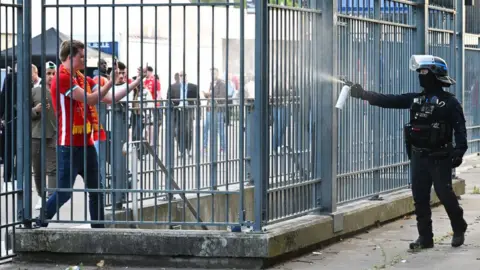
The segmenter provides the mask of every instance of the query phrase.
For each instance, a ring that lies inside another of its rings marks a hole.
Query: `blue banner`
[[[255,13],[255,0],[246,0],[246,5],[245,7],[248,14],[251,14]]]
[[[87,46],[91,48],[96,49],[104,53],[110,54],[115,56],[118,57],[118,42],[91,42],[87,43]]]

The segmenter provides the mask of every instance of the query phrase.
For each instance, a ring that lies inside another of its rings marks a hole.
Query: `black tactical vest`
[[[405,127],[405,138],[407,143],[418,148],[424,148],[434,150],[445,148],[452,142],[452,128],[448,121],[450,116],[448,113],[447,104],[449,92],[429,98],[424,95],[420,95],[414,99],[410,109],[410,122]]]

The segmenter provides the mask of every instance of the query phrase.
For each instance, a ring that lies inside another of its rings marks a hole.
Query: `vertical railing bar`
[[[203,149],[200,148],[200,142],[201,144],[200,137],[200,124],[201,126],[200,116],[202,112],[202,106],[200,97],[200,93],[197,93],[196,108],[196,116],[197,114],[196,121],[196,185],[197,190],[201,190],[201,174],[202,166],[200,165],[202,152]],[[200,37],[201,37],[200,27],[201,21],[200,19],[201,9],[200,5],[197,5],[197,86],[199,91],[200,85],[200,69],[201,49],[200,51],[201,45],[201,41]],[[198,212],[197,211],[196,221],[199,222],[200,216],[200,194],[196,193],[197,206]],[[197,0],[198,4],[200,0]],[[206,118],[206,113],[204,117]],[[202,127],[205,128],[205,126]]]
[[[244,45],[245,25],[245,1],[240,1],[240,66],[240,89],[237,90],[240,91],[239,99],[240,97],[239,108],[239,142],[240,165],[239,168],[239,210],[239,224],[243,225],[245,221],[244,189],[245,173],[245,153],[244,149],[245,145],[245,135],[247,136],[249,135],[244,133],[245,118],[245,95],[244,91],[245,81],[244,77],[245,71],[245,49]],[[250,133],[251,129],[246,131]],[[246,147],[249,147],[248,143]]]
[[[87,31],[87,26],[86,28],[87,20],[87,6],[83,7],[84,11],[84,33],[85,53],[85,67],[87,67],[83,70],[84,82],[84,87],[85,89],[84,94],[84,98],[85,102],[83,104],[84,109],[83,138],[83,145],[86,146],[88,141],[87,136],[87,122],[88,110],[89,106],[86,101],[87,99],[87,94],[91,94],[86,91],[89,87],[86,87],[89,83],[87,79],[88,56]],[[84,147],[83,150],[84,159],[83,166],[83,178],[85,184],[84,188],[88,188],[87,184],[89,176],[88,174],[86,161],[87,159],[87,147]],[[87,194],[85,191],[83,194],[84,205],[87,205]],[[84,221],[87,221],[87,207],[84,207]],[[84,0],[84,4],[87,5],[87,0]],[[92,133],[93,131],[93,122],[92,125]],[[74,193],[72,195],[72,202]],[[72,184],[72,188],[74,187]],[[100,91],[100,89],[97,90]],[[100,103],[100,97],[99,100]]]
[[[225,79],[226,87],[226,98],[225,100],[226,104],[225,121],[224,119],[225,125],[225,144],[226,146],[224,150],[225,159],[224,160],[225,162],[223,166],[224,171],[225,187],[227,192],[229,189],[229,164],[230,143],[229,136],[229,129],[230,121],[233,121],[230,114],[231,112],[231,108],[229,105],[229,90],[230,82],[231,78],[229,78],[229,45],[230,41],[229,36],[229,14],[230,10],[228,4],[225,8],[226,12],[226,37],[225,41],[226,45],[226,52],[225,56],[226,66],[225,74],[226,80]],[[226,194],[226,201],[225,222],[229,222],[229,198],[230,198],[229,194]],[[228,0],[225,1],[228,3]]]

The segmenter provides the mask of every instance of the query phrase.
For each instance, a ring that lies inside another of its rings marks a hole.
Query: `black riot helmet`
[[[420,73],[422,69],[423,70],[428,70],[428,74],[430,72],[441,85],[443,87],[449,87],[457,82],[449,76],[448,71],[448,66],[445,60],[441,58],[436,56],[424,55],[412,55],[410,62],[410,69]]]

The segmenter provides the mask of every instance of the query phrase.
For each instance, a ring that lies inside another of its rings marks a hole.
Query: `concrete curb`
[[[15,244],[18,256],[15,260],[44,262],[93,264],[104,259],[108,265],[120,265],[169,267],[206,268],[226,269],[227,268],[260,269],[298,252],[302,252],[330,240],[348,236],[365,229],[403,216],[413,212],[413,203],[410,190],[405,189],[394,193],[385,195],[382,201],[362,201],[340,207],[337,212],[330,215],[310,215],[265,227],[267,232],[261,234],[249,233],[231,233],[223,231],[193,231],[130,229],[82,229],[76,228],[16,230]],[[460,179],[454,181],[453,187],[457,195],[465,194],[465,181]],[[431,204],[437,204],[439,200],[432,189]]]

